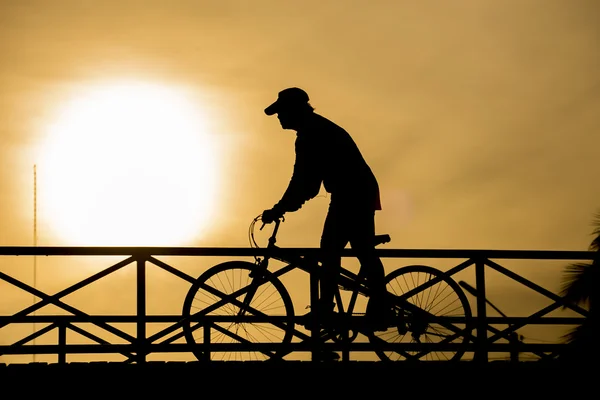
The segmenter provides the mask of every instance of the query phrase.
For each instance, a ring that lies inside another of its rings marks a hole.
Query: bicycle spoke
[[[204,327],[207,323],[194,325],[184,324],[187,342],[198,343],[204,342],[208,339],[211,343],[221,344],[290,343],[293,331],[293,307],[290,297],[282,283],[276,278],[271,276],[252,279],[249,276],[256,266],[250,263],[233,261],[217,265],[204,273],[191,288],[184,304],[184,316],[191,317],[198,315],[206,316],[206,318],[223,316],[235,318],[230,322],[213,322],[210,326],[210,337],[206,339]],[[262,360],[278,357],[277,351],[253,351],[249,345],[247,350],[234,351],[226,350],[210,353],[211,359]],[[197,351],[196,355],[201,360],[206,354]],[[270,317],[287,317],[283,320]],[[257,322],[256,317],[261,318]]]
[[[422,343],[434,346],[440,346],[446,344],[459,345],[468,342],[471,336],[468,327],[471,316],[471,311],[467,300],[459,286],[451,278],[443,276],[441,271],[425,266],[409,266],[394,271],[387,278],[387,287],[389,292],[402,299],[405,293],[412,292],[412,296],[399,303],[398,314],[396,326],[390,326],[387,331],[375,333],[377,338],[388,343],[398,344],[398,350],[392,351],[377,351],[378,355],[384,360],[392,361],[417,359],[426,360],[459,359],[465,353],[460,347],[456,350],[438,350],[431,347],[424,351],[402,350],[402,344]],[[447,317],[463,317],[466,322],[458,324],[447,319]],[[434,279],[438,279],[435,283],[420,291],[414,289],[426,284]]]

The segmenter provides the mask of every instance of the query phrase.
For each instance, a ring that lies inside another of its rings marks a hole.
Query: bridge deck
[[[54,364],[35,363],[23,364],[0,364],[0,387],[6,390],[10,386],[23,391],[42,388],[44,394],[63,394],[76,387],[111,391],[134,390],[142,394],[155,394],[162,391],[192,395],[218,391],[228,398],[232,395],[267,395],[271,393],[294,397],[315,395],[323,391],[338,395],[355,395],[360,392],[375,395],[401,394],[406,390],[420,390],[423,395],[444,392],[453,396],[478,392],[482,386],[488,395],[498,391],[521,393],[528,391],[538,394],[546,389],[555,394],[562,389],[575,387],[579,390],[586,385],[591,385],[592,380],[587,374],[593,371],[549,362],[522,362],[515,364],[504,362],[492,362],[485,364],[466,362],[451,363],[447,362],[395,363],[371,362],[325,362],[321,363],[301,361],[269,362],[251,362],[213,361],[208,363],[192,362],[151,362],[141,365],[106,362]]]

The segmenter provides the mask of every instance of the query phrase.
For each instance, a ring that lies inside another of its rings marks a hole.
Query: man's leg
[[[320,288],[320,304],[329,311],[333,310],[336,288],[337,290],[339,273],[341,262],[341,252],[348,243],[347,235],[348,231],[343,213],[339,209],[330,206],[325,221],[320,243],[320,247],[322,251],[322,266]]]
[[[384,329],[388,320],[391,315],[391,308],[386,298],[385,270],[382,261],[377,255],[375,249],[375,234],[374,211],[368,210],[356,210],[353,215],[352,219],[353,223],[349,229],[350,235],[350,243],[352,247],[356,252],[361,266],[361,272],[366,278],[369,291],[369,301],[367,307],[367,317],[373,320],[372,322]]]
[[[322,253],[321,261],[322,267],[319,271],[319,298],[316,304],[312,303],[313,299],[311,293],[311,311],[306,315],[307,319],[304,326],[314,332],[324,325],[331,326],[335,323],[334,302],[338,281],[339,270],[341,262],[341,254],[340,250],[344,248],[348,241],[344,241],[341,235],[344,231],[339,223],[340,221],[335,210],[330,206],[324,225],[320,246]],[[333,351],[325,351],[316,347],[312,360],[327,361],[331,361],[339,359],[339,354]]]

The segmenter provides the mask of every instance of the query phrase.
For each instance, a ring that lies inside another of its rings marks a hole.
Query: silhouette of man
[[[263,111],[269,116],[276,114],[283,129],[296,131],[295,160],[292,177],[281,199],[270,209],[264,211],[261,218],[264,223],[270,223],[287,213],[299,210],[305,202],[315,197],[319,193],[321,184],[330,195],[330,202],[321,237],[320,246],[323,256],[319,303],[311,306],[322,322],[333,317],[334,299],[341,260],[341,251],[349,243],[356,253],[366,278],[370,293],[366,314],[367,320],[375,330],[385,329],[390,308],[386,306],[385,295],[384,266],[375,251],[375,212],[381,209],[379,186],[375,176],[348,132],[328,119],[316,113],[310,103],[308,94],[300,88],[292,87],[279,92],[277,100]]]

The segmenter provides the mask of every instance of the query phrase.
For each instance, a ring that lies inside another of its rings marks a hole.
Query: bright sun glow
[[[215,209],[218,184],[216,146],[206,127],[206,117],[199,106],[184,93],[170,87],[143,83],[126,82],[98,85],[68,101],[48,127],[47,138],[41,149],[41,160],[37,163],[39,216],[68,245],[113,246],[174,246],[187,244],[205,230]]]

